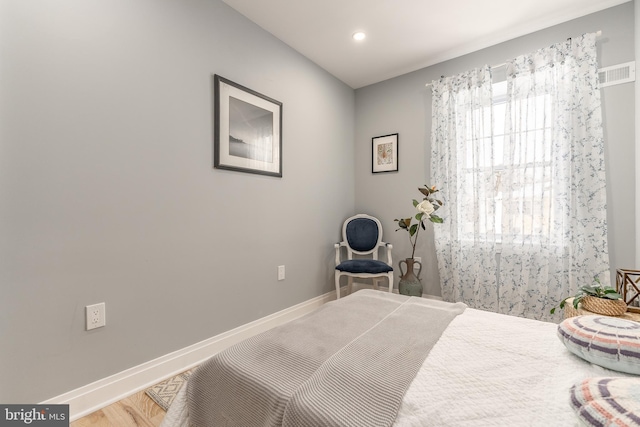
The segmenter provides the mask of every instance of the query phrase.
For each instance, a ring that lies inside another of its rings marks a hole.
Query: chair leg
[[[379,279],[377,278],[372,278],[373,285],[373,289],[375,290],[379,290],[379,286],[378,285]]]
[[[349,296],[352,292],[353,277],[349,276],[348,277],[347,292]]]
[[[336,299],[339,299],[341,295],[340,284],[340,278],[341,276],[339,271],[337,269],[335,272],[335,279],[336,295]]]
[[[393,291],[394,281],[393,277],[393,273],[392,272],[388,274],[389,288],[389,292],[392,293]]]

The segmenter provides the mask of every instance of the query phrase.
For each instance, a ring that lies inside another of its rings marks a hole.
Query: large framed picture
[[[214,168],[282,177],[282,103],[224,78],[218,75],[214,75]]]
[[[372,138],[372,173],[389,172],[398,171],[398,133],[388,135],[375,137]]]

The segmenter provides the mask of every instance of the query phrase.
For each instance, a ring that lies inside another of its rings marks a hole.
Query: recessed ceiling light
[[[354,40],[359,41],[364,40],[366,36],[367,35],[363,32],[355,32],[352,36]]]

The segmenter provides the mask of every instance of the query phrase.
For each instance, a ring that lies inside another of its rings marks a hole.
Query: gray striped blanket
[[[454,304],[369,290],[362,290],[342,299],[328,303],[308,315],[250,338],[212,357],[195,371],[188,382],[187,397],[191,425],[195,427],[241,427],[266,426],[303,427],[360,426],[365,427],[390,426],[394,421],[404,394],[430,350],[451,321],[465,309],[464,304]]]

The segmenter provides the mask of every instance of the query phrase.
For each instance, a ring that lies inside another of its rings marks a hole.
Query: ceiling
[[[358,88],[413,71],[545,28],[626,2],[631,0],[446,0],[442,1],[426,0],[222,0],[230,6],[353,88]],[[364,31],[368,37],[359,43],[351,38],[355,31]]]

